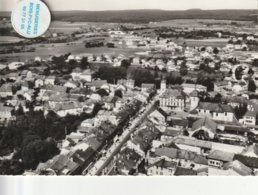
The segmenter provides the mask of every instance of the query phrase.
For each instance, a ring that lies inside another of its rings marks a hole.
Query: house
[[[255,126],[256,124],[257,113],[256,111],[252,111],[248,110],[244,116],[243,119],[243,124],[249,126],[249,125],[251,126]]]
[[[149,94],[144,92],[139,92],[141,93],[136,93],[136,96],[135,94],[134,99],[138,100],[145,104],[146,103],[147,103],[149,96]]]
[[[218,150],[214,150],[212,151],[211,151],[209,155],[207,157],[208,161],[208,165],[211,166],[217,167],[221,168],[224,164],[225,163],[232,162],[234,158],[234,154],[232,153],[222,151]]]
[[[198,107],[200,100],[199,96],[199,92],[196,90],[192,91],[189,95],[190,107],[190,111],[192,111]]]
[[[79,80],[80,80],[80,76],[82,72],[82,69],[78,67],[74,69],[73,70],[71,74],[72,78],[74,81]]]
[[[239,161],[238,160],[234,160],[234,161],[226,163],[223,165],[223,169],[224,169],[228,170],[231,174],[229,175],[234,176],[251,176],[253,174],[253,170],[245,165]]]
[[[168,116],[167,119],[168,126],[173,128],[175,129],[182,130],[187,128],[188,126],[188,120],[184,118],[176,116]]]
[[[147,175],[150,176],[173,176],[177,167],[177,163],[172,161],[169,161],[165,159],[161,159],[161,160],[152,164],[147,167]]]
[[[12,112],[13,108],[7,107],[2,104],[0,104],[0,121],[7,121],[11,120],[12,116]]]
[[[155,84],[146,83],[142,83],[141,87],[141,91],[144,92],[148,92],[155,89]]]
[[[55,104],[54,108],[53,109],[54,112],[57,113],[58,116],[63,117],[64,117],[69,114],[72,115],[78,115],[82,113],[83,111],[83,105],[77,102],[62,102],[64,103],[59,103]]]
[[[112,124],[114,125],[118,125],[119,121],[117,116],[113,113],[110,111],[100,110],[97,115],[96,118],[100,121],[97,123],[100,123],[104,121],[108,121]]]
[[[183,91],[187,94],[189,94],[194,91],[197,90],[195,91],[202,92],[207,92],[207,87],[203,86],[204,85],[192,84],[185,83],[181,85],[183,87]]]
[[[92,82],[92,77],[93,73],[90,69],[86,69],[88,70],[85,70],[81,73],[79,77],[80,77],[80,79],[85,81],[88,82]]]
[[[154,111],[146,117],[162,132],[164,132],[166,129],[166,116],[164,114],[157,110]]]
[[[137,172],[138,167],[143,160],[144,158],[144,154],[143,152],[133,148],[129,147],[123,147],[119,153],[117,158],[118,160],[116,164],[117,170],[121,175],[128,175],[133,172]]]
[[[207,102],[200,102],[200,103],[196,110],[200,116],[206,116],[214,120],[228,122],[232,122],[236,120],[235,117],[233,109],[230,105],[224,104],[213,103]]]
[[[248,146],[242,151],[242,152],[241,154],[245,156],[256,158],[258,158],[258,145],[256,144]]]
[[[162,80],[160,86],[159,94],[160,93],[164,93],[167,89],[166,80]]]
[[[160,125],[166,125],[166,117],[164,113],[159,111],[160,110],[156,110],[154,111],[146,117],[152,122],[152,123]]]
[[[170,143],[174,143],[177,148],[182,150],[186,150],[189,151],[194,152],[200,155],[205,155],[209,153],[211,151],[212,147],[212,142],[208,141],[199,140],[197,139],[185,136],[177,136],[173,138]]]
[[[73,159],[69,159],[69,157],[65,155],[60,155],[56,156],[45,163],[40,163],[35,171],[39,173],[44,172],[52,171],[57,175],[70,175],[74,174],[79,167],[80,166],[76,163],[71,160]]]
[[[175,171],[174,175],[177,176],[195,176],[197,175],[197,171],[193,170],[189,168],[180,167],[178,166]]]
[[[110,96],[104,96],[102,99],[102,100],[104,104],[104,108],[108,110],[112,110],[114,108],[116,100],[118,99],[118,97]]]
[[[135,84],[135,81],[131,79],[126,79],[128,80],[118,80],[117,82],[118,86],[119,84],[122,85],[123,85],[130,89],[133,89]]]
[[[5,69],[7,66],[8,65],[0,64],[0,71]]]
[[[0,88],[0,97],[4,97],[13,96],[12,86],[9,84],[3,84]]]
[[[252,169],[249,168],[239,161],[235,160],[235,161],[227,163],[224,164],[222,168],[212,167],[208,167],[202,168],[197,170],[198,174],[198,176],[249,176],[253,175],[253,173]]]
[[[195,137],[205,139],[214,139],[214,138],[216,134],[217,124],[213,121],[207,117],[203,117],[205,118],[202,118],[193,123],[191,131],[189,131],[189,133],[191,137]]]
[[[80,126],[82,127],[85,127],[92,128],[96,126],[95,121],[94,119],[87,119],[83,121],[82,122]]]
[[[168,89],[160,96],[159,101],[160,99],[160,105],[161,109],[165,110],[170,110],[183,111],[185,109],[186,103],[186,95],[182,90],[178,89]]]
[[[44,86],[44,79],[39,78],[37,79],[36,79],[34,84],[35,86],[35,88],[39,88],[43,86]]]
[[[80,84],[76,82],[72,81],[67,81],[64,85],[64,87],[71,88],[72,89],[77,88]]]
[[[8,65],[9,70],[15,70],[19,68],[20,67],[24,66],[26,64],[23,62],[13,62],[9,64]]]
[[[92,86],[91,85],[91,90],[96,91],[98,89],[99,89],[108,84],[107,81],[108,80],[93,80],[91,84]]]
[[[45,85],[55,85],[55,80],[56,80],[55,76],[50,76],[46,77],[45,81]]]
[[[231,89],[232,87],[232,86],[231,82],[227,81],[222,81],[218,82],[215,82],[214,85],[214,92],[221,93],[223,93],[225,89],[228,90],[226,89]]]
[[[236,96],[232,97],[228,97],[227,99],[228,105],[232,106],[232,108],[236,108],[237,107],[243,106],[248,103],[248,102],[247,98],[246,98],[242,96]]]

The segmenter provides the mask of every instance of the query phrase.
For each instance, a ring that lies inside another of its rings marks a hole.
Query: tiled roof
[[[189,137],[181,136],[177,136],[179,137],[175,137],[173,140],[174,143],[179,144],[184,144],[186,145],[198,147],[210,149],[212,148],[212,142],[205,141],[191,138]]]
[[[209,129],[213,132],[216,133],[217,125],[216,123],[207,117],[203,118],[202,118],[193,123],[192,127],[192,131],[194,131],[200,128],[205,127]]]
[[[161,161],[155,162],[155,163],[150,165],[149,168],[154,166],[162,168],[169,168],[167,169],[175,168],[177,167],[177,163],[172,161],[168,161],[164,159],[159,160]]]
[[[229,162],[233,161],[234,157],[234,154],[232,153],[221,151],[217,150],[213,150],[207,157],[209,159],[219,160],[225,162]]]
[[[10,84],[3,84],[0,88],[0,92],[12,92],[12,88]]]
[[[197,175],[197,171],[181,167],[177,167],[174,174],[176,176],[192,176]]]
[[[208,110],[211,111],[215,112],[220,113],[228,112],[233,113],[233,110],[231,106],[230,105],[222,104],[215,103],[205,102],[201,102],[199,105],[198,109]]]
[[[162,94],[161,98],[167,98],[174,97],[178,98],[183,99],[187,96],[186,95],[182,90],[178,89],[167,89],[163,95]]]
[[[99,88],[106,84],[107,84],[107,80],[94,80],[93,82],[92,80],[92,85],[96,87],[97,88]]]
[[[141,88],[148,88],[148,89],[156,87],[155,86],[155,85],[151,83],[142,83]]]
[[[234,162],[229,162],[223,165],[223,168],[229,169],[233,169],[236,172],[242,176],[250,176],[252,173],[253,172],[252,169],[251,169],[239,161],[237,160],[232,161]]]

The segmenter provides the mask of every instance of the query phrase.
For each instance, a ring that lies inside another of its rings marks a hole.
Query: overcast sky
[[[154,9],[175,10],[182,10],[195,8],[206,9],[257,9],[257,0],[44,0],[49,6],[53,10],[114,10],[137,9]],[[0,11],[8,11],[12,10],[12,7],[20,0],[0,0]]]

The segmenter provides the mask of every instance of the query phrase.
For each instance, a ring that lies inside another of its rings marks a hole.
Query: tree
[[[180,75],[183,76],[187,75],[188,73],[188,71],[186,67],[181,67],[180,70]]]
[[[183,76],[187,75],[188,71],[188,69],[186,65],[186,61],[183,61],[182,65],[181,63],[180,71],[180,75]]]
[[[217,93],[214,98],[214,102],[217,103],[221,103],[222,101],[222,95],[219,93]]]
[[[62,55],[58,57],[54,56],[52,59],[52,62],[56,69],[62,69],[66,63],[65,61],[65,57]]]
[[[248,84],[248,91],[253,92],[255,92],[257,88],[255,84],[254,80],[250,80]]]
[[[107,45],[108,48],[115,48],[115,44],[113,43],[108,42]]]
[[[89,64],[88,59],[87,57],[84,57],[81,59],[80,66],[82,69],[86,69],[89,68]]]
[[[121,90],[116,90],[115,92],[115,96],[120,97],[118,98],[123,98],[123,94]]]
[[[240,80],[242,78],[243,72],[243,68],[242,67],[238,67],[235,71],[235,76],[237,80]]]
[[[242,117],[246,114],[247,110],[247,104],[243,104],[245,105],[241,105],[239,106],[234,108],[234,112],[236,116],[237,120],[238,119],[244,118]]]
[[[218,48],[216,46],[213,50],[213,53],[217,55],[219,52]]]
[[[129,60],[125,59],[124,58],[121,62],[121,67],[125,67],[126,69],[131,65]]]
[[[253,75],[254,73],[254,72],[252,68],[250,68],[248,72],[249,75]]]
[[[35,169],[37,166],[39,162],[44,162],[51,158],[55,155],[59,153],[59,149],[58,149],[56,144],[54,140],[50,138],[47,139],[43,141],[38,139],[36,139],[28,141],[25,143],[23,143],[22,152],[22,158],[26,169]]]

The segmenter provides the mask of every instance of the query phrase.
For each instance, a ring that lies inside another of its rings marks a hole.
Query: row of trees
[[[17,120],[13,122],[6,127],[2,127],[0,130],[1,137],[0,138],[0,155],[2,156],[10,154],[14,151],[15,157],[11,160],[0,163],[0,174],[20,174],[26,169],[35,169],[40,162],[44,162],[51,158],[60,152],[57,146],[57,141],[64,139],[66,135],[77,130],[82,121],[88,118],[91,118],[96,115],[100,107],[96,106],[92,114],[88,114],[84,113],[79,116],[68,115],[63,118],[58,117],[53,111],[50,111],[45,117],[42,111],[36,111],[38,112],[31,111],[25,114],[23,112],[21,106],[15,114]],[[9,164],[14,164],[9,169],[3,168]]]

